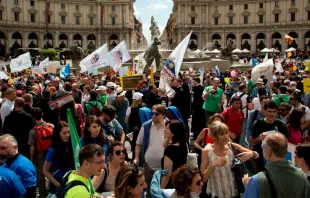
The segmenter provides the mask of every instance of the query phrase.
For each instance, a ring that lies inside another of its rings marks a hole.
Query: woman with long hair
[[[83,107],[84,110],[86,104],[90,101],[90,97],[91,87],[89,85],[85,85],[83,88],[82,97],[81,103]]]
[[[305,173],[307,178],[310,184],[310,143],[301,143],[303,144],[299,144],[296,148],[294,159],[295,159],[295,164],[299,166],[304,173]]]
[[[108,149],[107,155],[108,161],[106,168],[102,169],[102,170],[99,176],[95,176],[92,180],[92,182],[97,192],[101,193],[104,192],[113,192],[114,190],[114,185],[117,173],[121,167],[125,162],[125,157],[126,151],[122,143],[117,141],[112,143],[111,143]]]
[[[208,144],[202,151],[201,158],[202,156],[200,169],[203,176],[204,182],[208,180],[207,190],[207,194],[211,195],[211,197],[234,197],[239,196],[237,189],[235,180],[234,175],[231,168],[235,153],[233,152],[237,151],[240,153],[236,155],[243,163],[251,159],[257,159],[259,156],[257,152],[249,150],[243,147],[236,143],[230,142],[229,135],[229,131],[227,125],[219,121],[215,121],[212,125],[210,129],[210,134],[213,139],[214,143],[212,144]]]
[[[133,94],[133,98],[131,106],[127,108],[126,112],[126,116],[125,121],[127,125],[128,123],[129,128],[129,132],[133,132],[133,137],[131,142],[132,158],[133,159],[135,159],[135,148],[137,139],[140,129],[142,125],[140,117],[140,107],[141,109],[144,105],[145,106],[142,102],[143,93],[136,92]]]
[[[144,173],[142,169],[137,166],[139,165],[133,164],[127,164],[125,165],[124,165],[120,168],[116,177],[114,190],[115,196],[115,198],[140,198],[142,195],[143,191],[147,186],[145,182]]]
[[[83,136],[80,139],[81,145],[82,147],[88,144],[96,144],[101,145],[104,150],[106,154],[108,152],[109,142],[108,138],[106,136],[103,131],[101,126],[101,122],[99,118],[93,115],[91,115],[86,118]]]
[[[124,130],[125,134],[128,134],[128,127],[126,123],[125,124],[126,111],[129,105],[129,102],[125,96],[126,92],[127,91],[122,91],[124,90],[120,87],[119,86],[116,90],[116,95],[115,99],[112,103],[112,104],[116,109],[116,119],[120,124],[123,128],[123,132]]]
[[[48,180],[49,180],[51,185],[49,191],[53,191],[54,190],[61,185],[62,179],[65,174],[69,171],[75,169],[74,157],[70,136],[69,128],[67,123],[63,121],[59,121],[55,126],[52,137],[52,144],[47,153],[44,164],[43,169],[43,173]]]
[[[162,163],[162,169],[164,169],[168,170],[168,173],[164,176],[163,177],[161,183],[161,188],[172,188],[171,180],[171,176],[174,171],[181,166],[185,164],[186,164],[188,150],[186,141],[185,130],[184,124],[180,121],[176,120],[172,120],[166,124],[165,137],[165,138],[170,139],[170,144],[165,148],[164,155],[161,161]]]
[[[287,126],[290,133],[290,135],[288,138],[288,142],[293,143],[291,144],[298,145],[302,140],[302,136],[301,127],[305,120],[305,116],[306,116],[305,112],[302,110],[297,109],[293,109],[293,110],[289,115],[287,122]]]

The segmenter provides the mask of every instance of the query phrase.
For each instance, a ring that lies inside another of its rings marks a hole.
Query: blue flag
[[[220,77],[221,75],[220,71],[217,65],[216,65],[214,69],[214,71],[217,75],[217,77]]]
[[[63,67],[60,71],[60,75],[62,79],[63,77],[63,79],[67,77],[70,73],[70,66],[68,63],[67,65]]]
[[[254,67],[259,64],[257,60],[253,57],[252,58],[252,67]]]

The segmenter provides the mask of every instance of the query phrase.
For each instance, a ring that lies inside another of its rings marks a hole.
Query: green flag
[[[76,128],[75,123],[73,119],[72,114],[70,109],[67,109],[67,115],[69,128],[72,145],[74,157],[75,167],[77,169],[81,168],[80,167],[79,159],[78,155],[81,148],[82,148],[81,145],[78,134]],[[89,179],[90,192],[92,196],[93,195],[96,193],[91,181],[91,179]]]

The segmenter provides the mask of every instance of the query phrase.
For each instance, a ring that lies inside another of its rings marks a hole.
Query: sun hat
[[[143,96],[143,94],[139,92],[136,92],[133,94],[133,98],[132,99],[137,101],[141,99]]]
[[[100,86],[95,90],[98,91],[106,91],[107,89],[107,87],[105,86]]]
[[[115,84],[112,82],[108,82],[106,85],[107,88],[115,88]]]
[[[120,97],[125,95],[126,93],[126,91],[123,91],[122,87],[118,87],[116,90],[116,97]]]
[[[264,84],[263,79],[262,78],[258,78],[255,84]]]

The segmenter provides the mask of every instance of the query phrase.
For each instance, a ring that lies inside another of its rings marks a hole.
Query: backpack
[[[88,191],[89,191],[88,188],[82,181],[76,180],[73,181],[68,184],[66,184],[68,181],[69,175],[73,172],[71,171],[70,171],[66,173],[62,180],[61,186],[57,189],[55,193],[51,198],[64,198],[66,195],[67,191],[76,186],[84,186],[87,190]]]
[[[88,103],[91,107],[91,109],[89,113],[89,115],[100,115],[101,111],[98,106],[98,104],[97,106],[98,102],[96,102],[96,105],[91,104],[93,103]]]
[[[36,129],[37,133],[37,143],[36,147],[39,153],[46,153],[47,151],[50,147],[52,143],[52,140],[53,128],[50,123],[46,123],[45,125],[41,126],[35,126],[34,128]]]

